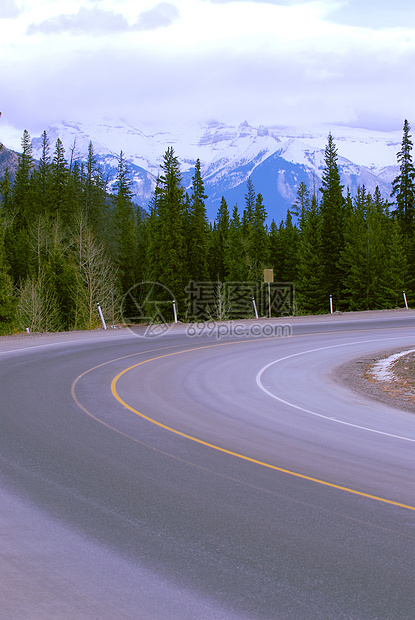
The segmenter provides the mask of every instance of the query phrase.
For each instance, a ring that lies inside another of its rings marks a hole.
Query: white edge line
[[[269,363],[258,372],[256,378],[256,382],[259,388],[269,396],[282,403],[291,407],[309,414],[318,417],[337,423],[374,433],[410,442],[415,442],[415,439],[413,439],[393,434],[367,427],[336,419],[332,417],[321,414],[285,400],[270,392],[262,383],[261,378],[263,373],[271,366],[288,359],[303,355],[333,348],[349,346],[356,344],[375,342],[381,342],[384,340],[395,340],[400,338],[389,338],[385,339],[377,339],[353,342],[327,346],[304,351],[303,351],[280,358]]]
[[[58,342],[33,345],[16,349],[11,349],[0,351],[0,355],[5,355],[11,353],[17,353],[25,351],[29,351],[34,349],[50,347],[53,347],[61,345],[78,343],[82,344],[85,343],[101,341],[107,339],[107,336],[99,336],[95,338],[88,338],[86,339],[80,338],[66,341],[64,340]],[[122,337],[126,337],[126,334],[116,334]]]

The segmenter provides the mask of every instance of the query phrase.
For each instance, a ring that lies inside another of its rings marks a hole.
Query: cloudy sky
[[[415,0],[165,0],[0,0],[0,112],[0,140],[16,148],[25,127],[35,137],[52,123],[67,120],[90,122],[106,119],[120,119],[142,129],[216,121],[238,124],[246,119],[251,125],[306,126],[320,123],[341,124],[380,130],[401,130],[405,117],[415,127]]]

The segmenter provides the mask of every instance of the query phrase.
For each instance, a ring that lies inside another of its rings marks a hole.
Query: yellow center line
[[[116,400],[123,406],[143,419],[163,429],[207,447],[252,463],[283,473],[346,492],[407,509],[415,511],[415,507],[369,494],[312,477],[276,466],[207,442],[166,425],[138,411],[123,400],[119,395],[116,387],[118,382],[121,377],[131,370],[145,364],[168,357],[185,353],[192,352],[202,349],[238,343],[222,343],[219,345],[209,345],[165,354],[142,361],[127,368],[122,371],[115,376],[111,383],[111,391]]]

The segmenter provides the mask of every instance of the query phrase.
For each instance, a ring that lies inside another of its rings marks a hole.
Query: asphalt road
[[[3,620],[112,619],[363,619],[412,619],[415,615],[414,527],[415,503],[414,480],[415,416],[357,395],[333,380],[332,369],[348,360],[415,345],[415,311],[286,320],[288,330],[266,338],[279,322],[240,323],[236,335],[229,326],[202,327],[190,337],[185,326],[175,326],[161,338],[142,338],[125,330],[0,340],[0,495],[1,517],[0,559],[1,615]]]

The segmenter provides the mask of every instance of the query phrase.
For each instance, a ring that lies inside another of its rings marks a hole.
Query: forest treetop
[[[415,252],[414,245],[415,179],[409,122],[405,120],[401,148],[397,155],[399,173],[392,183],[391,203],[382,198],[378,189],[371,195],[363,185],[354,197],[340,183],[337,149],[330,133],[325,150],[325,165],[321,190],[316,192],[302,183],[297,187],[297,197],[283,222],[267,224],[267,213],[262,196],[248,179],[243,210],[222,200],[214,222],[208,223],[205,206],[206,197],[199,159],[196,164],[190,190],[183,187],[179,160],[171,146],[166,151],[146,218],[134,203],[128,169],[123,152],[119,155],[115,193],[110,196],[91,142],[86,162],[80,163],[66,153],[59,138],[52,149],[45,131],[42,136],[42,154],[38,166],[34,165],[30,135],[25,130],[14,181],[7,169],[0,183],[2,233],[0,237],[0,329],[5,332],[26,327],[37,330],[92,328],[97,325],[96,304],[98,300],[112,323],[122,321],[127,292],[139,282],[150,281],[163,285],[174,293],[182,320],[192,320],[185,289],[190,281],[218,283],[218,303],[223,292],[219,284],[235,282],[262,282],[264,268],[273,268],[276,281],[294,283],[296,292],[293,313],[327,312],[330,294],[341,311],[398,307],[402,305],[402,290],[411,301],[414,295]],[[210,303],[209,311],[212,318],[218,309]]]

